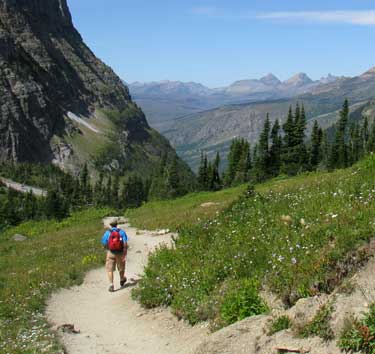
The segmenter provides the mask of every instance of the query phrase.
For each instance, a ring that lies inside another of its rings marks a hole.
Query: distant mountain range
[[[206,151],[211,157],[219,150],[225,157],[232,139],[236,137],[243,137],[247,139],[254,145],[263,127],[265,117],[269,112],[271,121],[278,119],[284,122],[289,106],[298,102],[304,104],[310,125],[316,118],[323,128],[328,129],[338,120],[338,111],[341,107],[345,98],[349,99],[351,106],[351,119],[358,120],[365,114],[373,121],[375,114],[375,67],[359,76],[351,78],[335,78],[330,76],[325,79],[319,80],[319,83],[309,82],[308,78],[300,74],[289,80],[282,85],[293,85],[308,88],[305,92],[292,97],[237,104],[230,104],[175,119],[164,134],[172,143],[181,157],[195,169],[199,162],[201,150]],[[269,77],[272,81],[276,82],[273,77]]]
[[[271,73],[259,79],[252,79],[236,81],[228,87],[214,88],[209,88],[199,83],[192,82],[168,81],[151,82],[145,83],[135,82],[128,85],[131,94],[133,98],[142,108],[146,114],[151,125],[162,132],[168,130],[172,120],[176,118],[227,104],[244,103],[274,99],[286,98],[309,92],[322,85],[345,79],[342,77],[337,77],[330,74],[322,79],[314,81],[304,73],[299,73],[284,82],[280,81],[276,76]]]

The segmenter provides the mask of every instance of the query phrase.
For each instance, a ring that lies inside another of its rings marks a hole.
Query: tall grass
[[[139,228],[151,230],[163,228],[168,228],[175,231],[185,226],[199,223],[203,220],[207,220],[213,218],[221,211],[226,208],[243,193],[247,186],[244,185],[223,190],[216,192],[204,192],[192,193],[180,198],[173,200],[155,201],[144,204],[141,208],[129,210],[125,214],[130,220],[132,225]]]
[[[61,222],[52,221],[31,221],[8,230],[0,236],[0,353],[59,353],[61,349],[54,336],[49,329],[43,314],[46,299],[56,289],[80,283],[83,278],[84,272],[103,263],[102,249],[99,242],[103,230],[102,217],[107,214],[109,210],[96,210],[92,209],[73,214],[71,217]],[[12,240],[12,236],[17,233],[27,236],[29,240],[22,242],[16,242]]]
[[[270,182],[260,188],[253,196],[243,197],[220,215],[197,225],[183,229],[174,249],[161,249],[152,256],[140,286],[133,293],[145,307],[170,305],[177,315],[187,319],[192,323],[208,319],[214,324],[225,325],[221,309],[230,293],[230,284],[243,282],[247,279],[257,282],[260,287],[267,288],[280,295],[286,303],[292,303],[299,298],[330,290],[330,284],[334,281],[336,265],[352,250],[369,241],[375,234],[375,156],[371,156],[354,167],[332,173],[315,173],[287,180]]]

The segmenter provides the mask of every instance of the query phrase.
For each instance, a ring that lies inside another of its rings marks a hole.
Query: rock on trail
[[[108,283],[104,268],[91,271],[87,274],[82,285],[59,291],[52,296],[48,303],[46,314],[49,321],[56,328],[65,324],[74,324],[74,328],[80,330],[79,334],[59,331],[62,342],[70,354],[101,354],[105,353],[116,354],[156,354],[179,353],[185,354],[193,352],[197,346],[208,334],[207,328],[203,325],[192,327],[183,321],[179,321],[168,309],[145,310],[135,301],[131,297],[131,290],[139,278],[147,261],[149,252],[162,243],[167,244],[171,242],[172,234],[156,235],[147,231],[138,231],[126,224],[120,226],[125,229],[129,237],[129,249],[126,273],[129,283],[123,289],[119,289],[119,280],[117,272],[115,279],[116,292],[110,294],[107,290]],[[106,225],[109,220],[104,220]]]

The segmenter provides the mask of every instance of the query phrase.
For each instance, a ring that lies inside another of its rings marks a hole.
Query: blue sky
[[[238,79],[257,78],[271,72],[283,80],[298,72],[305,72],[315,80],[328,73],[351,76],[359,74],[375,65],[375,2],[367,0],[246,0],[201,0],[68,0],[75,25],[95,54],[113,68],[119,76],[128,82],[137,81],[156,81],[165,79],[200,82],[211,87],[225,86]]]

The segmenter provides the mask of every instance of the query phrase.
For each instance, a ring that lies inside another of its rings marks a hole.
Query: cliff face
[[[52,137],[59,137],[60,144],[65,134],[72,131],[74,124],[66,118],[68,112],[73,112],[77,115],[91,117],[97,108],[124,111],[132,103],[128,90],[110,68],[101,62],[83,42],[81,36],[74,27],[66,0],[0,0],[0,161],[53,161],[56,157],[56,149],[51,142]],[[139,109],[133,129],[137,130],[138,123],[141,130],[149,128],[144,116]],[[65,145],[66,149],[70,150],[71,146]]]

